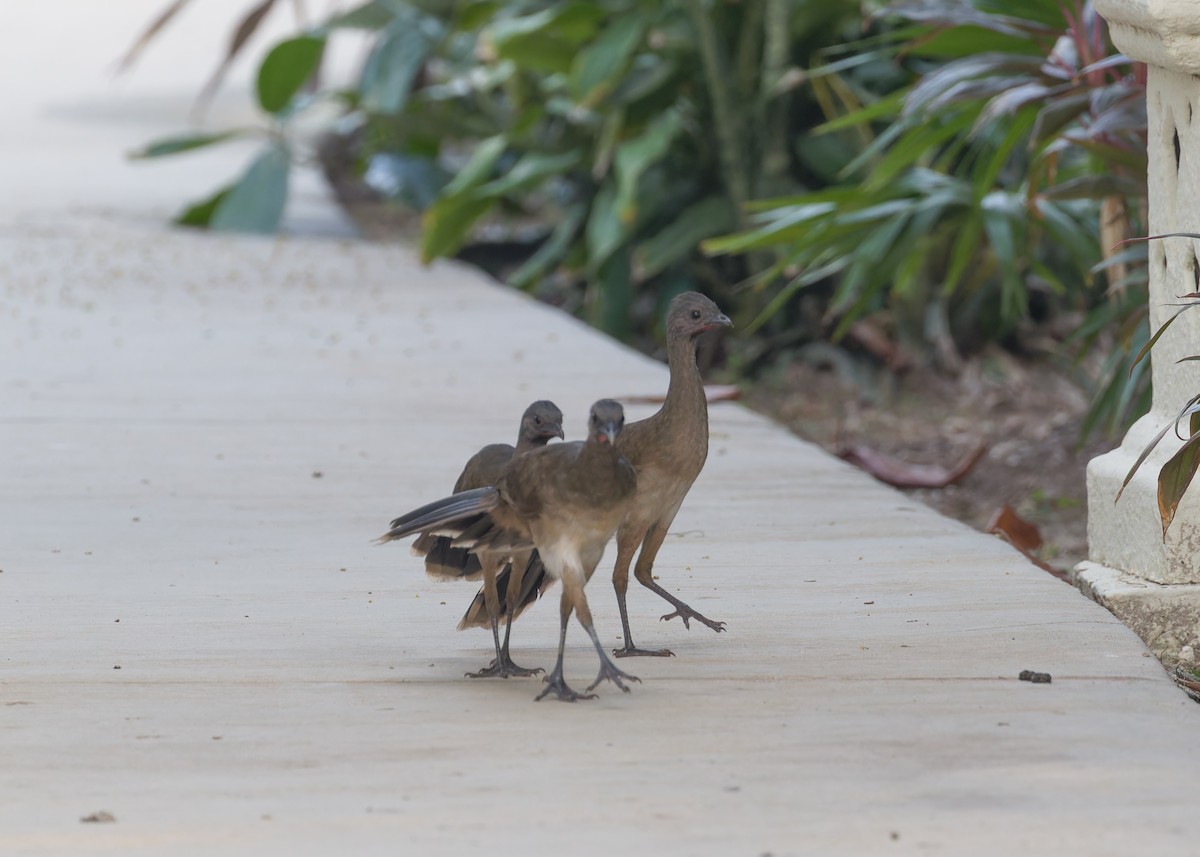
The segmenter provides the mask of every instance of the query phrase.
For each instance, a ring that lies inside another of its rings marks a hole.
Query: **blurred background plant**
[[[691,287],[714,295],[747,334],[730,360],[736,372],[753,374],[818,343],[896,367],[929,364],[951,373],[988,344],[1080,362],[1098,395],[1083,428],[1118,429],[1143,412],[1148,401],[1143,366],[1127,370],[1146,338],[1144,244],[1113,254],[1117,241],[1146,232],[1144,72],[1113,51],[1103,23],[1083,0],[935,0],[886,4],[867,0],[571,0],[375,0],[339,10],[267,51],[256,80],[263,127],[183,136],[146,146],[143,157],[172,155],[247,134],[263,135],[265,147],[243,176],[181,214],[181,223],[268,232],[280,223],[292,165],[306,159],[314,123],[323,137],[314,151],[344,200],[369,198],[414,214],[424,259],[458,255],[624,339],[647,342],[668,299]],[[323,85],[320,66],[331,42],[353,32],[365,41],[364,59],[354,82]],[[281,2],[250,2],[206,95],[267,14]],[[130,62],[188,1],[174,0],[131,49]]]

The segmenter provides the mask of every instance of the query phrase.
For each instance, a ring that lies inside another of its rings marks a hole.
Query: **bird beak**
[[[701,333],[706,332],[721,326],[733,327],[733,323],[729,317],[722,313],[718,313],[711,317],[709,321],[700,331]]]
[[[554,427],[554,431],[548,435],[551,437],[556,437],[561,440],[565,440],[565,434],[563,429],[561,425],[559,425]]]
[[[610,422],[602,425],[600,430],[597,434],[597,440],[601,445],[606,445],[614,442],[620,431],[620,427],[616,423]]]

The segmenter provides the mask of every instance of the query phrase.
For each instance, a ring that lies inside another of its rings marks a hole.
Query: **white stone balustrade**
[[[1178,362],[1182,357],[1200,354],[1200,312],[1192,310],[1177,319],[1152,350],[1152,410],[1130,429],[1120,447],[1091,461],[1088,470],[1089,561],[1075,570],[1078,584],[1128,622],[1159,656],[1170,662],[1197,650],[1200,633],[1200,482],[1186,494],[1164,539],[1157,504],[1157,472],[1182,443],[1170,432],[1139,471],[1118,502],[1114,500],[1124,478],[1144,448],[1190,397],[1200,393],[1200,362]],[[1095,9],[1107,20],[1115,46],[1132,59],[1147,62],[1149,233],[1200,232],[1200,3],[1195,0],[1095,0]],[[1149,247],[1149,302],[1151,330],[1156,330],[1177,311],[1178,296],[1200,290],[1200,239],[1173,238],[1153,241]]]

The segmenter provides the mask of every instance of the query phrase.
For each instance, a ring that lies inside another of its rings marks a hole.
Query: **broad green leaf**
[[[560,176],[573,168],[582,160],[582,151],[569,151],[557,154],[548,154],[537,152],[531,152],[521,157],[508,173],[478,188],[476,193],[486,196],[496,197],[533,187],[553,176]]]
[[[668,82],[672,81],[679,69],[674,58],[661,56],[657,54],[644,53],[635,57],[628,70],[619,80],[611,96],[610,103],[624,105],[630,105],[649,98],[659,92]],[[662,94],[663,99],[671,97],[671,90],[664,90]]]
[[[977,258],[983,229],[982,215],[978,209],[972,207],[960,223],[957,232],[943,284],[942,294],[947,296],[953,293],[958,287],[971,262]]]
[[[521,67],[530,71],[545,75],[564,74],[568,73],[576,55],[576,49],[568,43],[554,39],[540,39],[534,36],[509,39],[498,50],[499,57],[509,60]]]
[[[507,140],[501,134],[483,140],[477,144],[468,161],[445,187],[442,193],[443,198],[453,197],[490,179],[495,166],[507,148]]]
[[[702,242],[702,249],[711,256],[777,246],[788,242],[795,236],[811,231],[812,221],[831,215],[838,209],[835,202],[821,202],[808,205],[794,205],[782,210],[764,226],[742,233],[709,240]]]
[[[824,134],[865,125],[878,120],[893,118],[899,115],[903,105],[903,100],[906,94],[904,91],[898,91],[877,100],[856,111],[831,119],[813,129],[812,134]]]
[[[1200,435],[1193,434],[1175,454],[1164,464],[1159,473],[1157,497],[1164,539],[1180,502],[1200,465]]]
[[[493,207],[495,200],[490,198],[480,198],[472,193],[454,196],[443,196],[424,212],[422,219],[422,242],[421,255],[423,264],[428,264],[436,258],[453,255],[465,242],[474,224]]]
[[[849,263],[848,258],[843,257],[830,262],[813,266],[787,284],[764,309],[744,330],[744,335],[751,335],[760,328],[784,306],[796,292],[807,286],[814,284],[843,271]]]
[[[454,24],[454,30],[470,32],[477,30],[484,26],[492,20],[501,7],[501,3],[496,0],[476,0],[460,5]]]
[[[635,222],[637,215],[636,199],[638,182],[645,170],[666,155],[672,142],[681,129],[682,121],[678,112],[669,111],[654,122],[639,136],[621,143],[616,149],[614,164],[618,187],[616,203],[618,216],[623,223],[631,225]]]
[[[230,193],[232,185],[223,188],[207,198],[189,206],[175,218],[175,222],[180,225],[201,228],[209,227],[214,212]]]
[[[1090,92],[1083,91],[1054,99],[1042,107],[1038,113],[1032,132],[1032,144],[1035,148],[1044,145],[1047,140],[1056,135],[1069,125],[1077,121],[1080,115],[1089,108],[1090,100]]]
[[[585,232],[588,255],[587,268],[595,272],[627,237],[630,228],[618,217],[616,207],[617,192],[612,181],[604,183],[594,197]]]
[[[1037,49],[1026,35],[1002,33],[974,25],[966,25],[943,30],[926,37],[913,39],[906,51],[912,56],[951,59],[976,55],[987,52],[1028,53]]]
[[[317,70],[324,51],[325,39],[311,36],[301,36],[278,43],[265,57],[259,69],[257,81],[257,94],[260,106],[268,113],[278,113],[288,106],[294,97]]]
[[[213,230],[258,233],[270,233],[276,231],[282,216],[287,197],[291,162],[290,152],[283,145],[275,145],[262,152],[251,164],[247,171],[231,188],[212,213],[210,224]]]
[[[1000,190],[987,194],[981,204],[984,229],[990,244],[999,262],[1002,285],[1001,294],[1001,309],[1003,318],[1010,320],[1020,316],[1025,308],[1026,293],[1020,273],[1016,267],[1019,257],[1016,223],[1025,216],[1023,207],[1018,200]]]
[[[385,32],[364,64],[360,83],[361,103],[370,112],[391,116],[403,112],[411,94],[413,82],[429,56],[436,38],[440,35],[429,20],[415,13],[397,19]]]
[[[635,292],[630,275],[630,256],[628,248],[623,248],[610,256],[599,268],[589,290],[589,316],[592,324],[620,341],[629,337],[632,313],[631,308]]]
[[[1107,196],[1124,196],[1137,197],[1146,194],[1145,182],[1136,180],[1129,176],[1099,173],[1076,177],[1047,188],[1040,193],[1043,198],[1055,200],[1082,199],[1101,199]]]
[[[633,278],[640,282],[656,275],[676,261],[697,250],[700,241],[713,235],[725,232],[736,225],[736,220],[730,209],[730,203],[723,194],[714,194],[688,207],[659,232],[636,247],[632,259]]]
[[[151,143],[140,149],[130,153],[128,157],[132,159],[148,159],[177,154],[201,148],[251,134],[256,132],[246,129],[238,129],[218,133],[185,135],[176,137],[167,138]]]
[[[614,90],[634,51],[642,41],[645,25],[642,16],[635,13],[622,15],[605,28],[596,39],[579,53],[573,64],[570,81],[572,95],[581,106],[590,107],[598,103]]]
[[[508,277],[509,285],[521,289],[527,289],[554,266],[560,263],[570,249],[588,212],[587,205],[580,203],[571,207],[559,221],[547,239],[529,259],[516,271]]]
[[[1083,224],[1074,219],[1063,207],[1049,200],[1037,199],[1035,205],[1048,233],[1055,242],[1066,249],[1082,269],[1087,269],[1099,253],[1096,234],[1092,223]]]
[[[358,29],[371,31],[382,30],[394,21],[397,15],[396,7],[385,0],[368,0],[370,1],[344,12],[335,14],[326,20],[314,33],[324,36],[335,29]]]
[[[580,45],[592,38],[606,12],[594,3],[557,4],[534,14],[496,20],[484,33],[483,40],[491,44],[500,58],[510,60],[525,68],[545,74],[565,73],[569,72]]]

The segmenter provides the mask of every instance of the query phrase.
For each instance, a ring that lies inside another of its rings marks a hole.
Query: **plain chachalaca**
[[[669,306],[666,323],[670,380],[665,402],[655,415],[627,426],[617,442],[618,449],[638,473],[637,491],[617,535],[618,552],[612,579],[623,625],[624,647],[613,651],[614,656],[672,656],[670,649],[646,650],[633,645],[626,603],[630,564],[640,545],[635,571],[637,580],[675,606],[675,611],[660,618],[666,620],[679,616],[687,627],[692,617],[720,633],[725,623],[708,619],[662,588],[653,578],[653,561],[680,506],[706,461],[708,445],[707,401],[696,358],[697,337],[714,328],[732,324],[713,302],[699,293],[689,292],[677,296]],[[554,579],[531,568],[522,579],[513,616],[535,601]],[[480,591],[467,614],[477,613],[484,594]],[[503,572],[497,584],[508,593],[513,591]],[[510,600],[501,606],[509,610]]]
[[[606,544],[623,521],[636,489],[636,472],[615,448],[624,422],[623,408],[613,400],[600,400],[591,407],[588,441],[544,446],[512,459],[493,487],[473,489],[434,502],[395,519],[381,543],[425,531],[452,537],[454,546],[475,551],[513,551],[536,547],[549,577],[563,582],[560,612],[561,627],[557,661],[538,700],[552,693],[561,701],[573,701],[593,695],[576,693],[563,679],[563,663],[568,622],[573,610],[591,639],[600,659],[600,671],[589,692],[607,678],[628,693],[622,679],[639,680],[621,671],[611,662],[595,631],[584,588],[603,555]]]
[[[678,510],[706,461],[709,440],[707,402],[695,354],[699,335],[720,326],[731,326],[731,321],[710,299],[696,292],[686,292],[671,300],[666,320],[667,350],[670,378],[665,400],[658,413],[629,425],[618,440],[617,449],[634,467],[638,475],[637,491],[617,534],[617,553],[613,578],[624,634],[624,647],[613,652],[616,657],[644,655],[671,656],[670,650],[646,650],[636,647],[632,640],[626,604],[629,568],[636,551],[635,579],[676,607],[661,619],[681,618],[686,628],[693,618],[720,633],[725,623],[708,619],[662,588],[653,578],[653,563]]]
[[[510,606],[518,603],[520,590],[526,567],[540,568],[531,551],[500,552],[482,549],[474,553],[453,546],[451,538],[425,533],[413,542],[412,550],[416,555],[424,555],[427,575],[440,579],[475,578],[483,576],[482,599],[494,640],[496,656],[489,666],[467,675],[474,678],[489,677],[532,676],[544,670],[522,668],[513,662],[509,653],[509,643],[514,610]],[[545,445],[553,438],[563,438],[562,413],[554,403],[545,400],[532,403],[523,414],[516,446],[501,443],[485,446],[468,461],[453,487],[455,493],[494,485],[513,458]],[[507,581],[506,603],[507,625],[502,645],[498,631],[499,618],[502,614],[496,581],[498,573],[511,563]],[[458,627],[462,630],[473,625],[465,617]]]

